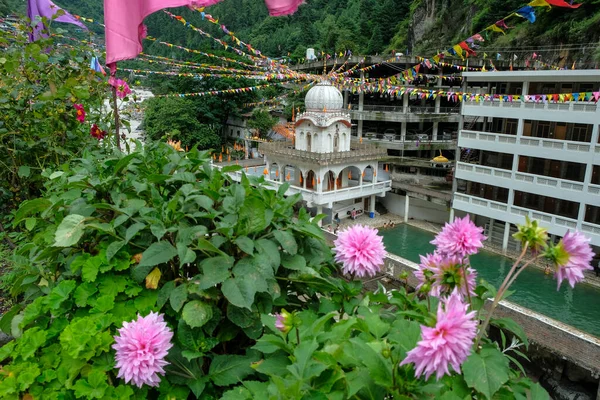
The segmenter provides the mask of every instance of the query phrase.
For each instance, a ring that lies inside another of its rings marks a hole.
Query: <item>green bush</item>
[[[89,135],[93,123],[108,131],[110,126],[110,115],[101,115],[100,110],[109,92],[106,80],[90,69],[90,49],[75,47],[58,46],[54,39],[43,39],[32,43],[28,42],[25,33],[20,31],[15,34],[6,30],[0,30],[0,45],[3,49],[0,58],[0,212],[5,213],[18,207],[21,202],[38,196],[42,187],[41,171],[49,167],[53,168],[81,154],[84,148],[98,142]],[[77,120],[74,104],[82,104],[87,113],[86,120],[83,124]]]
[[[34,398],[149,398],[156,390],[133,390],[116,377],[114,366],[113,336],[122,323],[152,310],[162,312],[175,333],[175,346],[170,350],[168,373],[157,392],[166,398],[187,398],[189,391],[204,398],[219,397],[224,388],[256,373],[248,366],[259,359],[259,352],[249,349],[263,333],[262,315],[271,313],[274,309],[308,301],[317,302],[320,291],[337,289],[337,280],[320,276],[324,267],[330,262],[331,253],[316,225],[303,212],[293,221],[293,207],[299,196],[283,197],[285,187],[277,192],[263,188],[259,181],[244,177],[241,184],[233,184],[226,175],[209,167],[207,154],[194,150],[184,154],[177,152],[167,145],[151,143],[128,155],[88,151],[78,160],[56,171],[45,170],[46,190],[44,196],[24,203],[15,216],[15,224],[28,224],[29,236],[17,250],[15,258],[20,274],[13,294],[24,294],[25,301],[11,309],[1,320],[1,328],[17,338],[0,350],[4,373],[0,378],[0,398],[17,398],[29,392]]]

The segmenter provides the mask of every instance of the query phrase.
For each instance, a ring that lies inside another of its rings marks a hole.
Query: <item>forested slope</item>
[[[263,0],[226,0],[206,10],[243,40],[247,40],[266,54],[274,57],[291,55],[293,59],[304,57],[306,47],[314,47],[318,52],[335,53],[351,50],[356,54],[373,54],[394,51],[428,56],[453,45],[527,4],[527,0],[466,0],[462,1],[440,0],[309,0],[291,17],[269,18]],[[582,6],[575,10],[564,8],[536,8],[537,20],[533,25],[521,18],[511,18],[506,35],[494,33],[489,36],[480,53],[486,52],[493,57],[498,53],[514,54],[523,58],[535,51],[549,61],[560,59],[590,64],[600,59],[597,49],[600,32],[597,28],[600,18],[600,0],[581,0]],[[147,19],[150,34],[165,40],[196,48],[214,48],[214,43],[172,22],[162,12]],[[57,0],[56,3],[80,15],[102,20],[102,1]],[[214,25],[202,20],[198,14],[182,9],[177,11],[199,27],[220,37],[224,37],[223,32]],[[17,0],[0,0],[0,11],[4,5],[25,2]]]

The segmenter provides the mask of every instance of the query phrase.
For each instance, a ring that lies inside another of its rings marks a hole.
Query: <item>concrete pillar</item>
[[[407,92],[405,92],[403,96],[403,113],[406,114],[408,113],[408,110],[409,96]]]
[[[404,142],[406,140],[407,126],[407,122],[402,122],[401,127],[401,140]]]
[[[318,205],[317,208],[317,215],[319,215],[323,213],[323,207],[322,205]],[[322,221],[321,219],[318,223],[318,226],[321,227],[322,227]]]
[[[343,105],[344,109],[347,109],[348,107],[349,96],[349,92],[348,90],[344,90],[343,95],[344,102]]]
[[[408,222],[409,208],[409,199],[408,192],[405,197],[405,203],[404,218],[404,222],[406,223]]]
[[[434,122],[433,123],[432,140],[438,140],[438,137],[439,123],[440,122],[436,121]]]
[[[376,195],[371,195],[370,197],[369,208],[369,212],[375,212]]]
[[[521,95],[528,95],[529,93],[529,82],[525,81],[527,82],[523,82],[523,85]]]
[[[301,172],[302,174],[303,179],[302,182],[302,188],[305,189],[306,189],[306,185],[307,175]]]
[[[493,235],[494,224],[495,220],[492,218],[490,218],[489,227],[489,232],[488,236],[490,240],[491,239]]]
[[[508,248],[509,239],[510,233],[510,224],[509,222],[505,222],[505,225],[503,239],[502,247],[503,253],[506,253]]]
[[[435,112],[436,114],[440,113],[441,97],[439,96],[437,96],[435,100]]]
[[[363,176],[362,172],[359,172],[359,186],[362,186],[363,184]]]
[[[452,223],[454,219],[455,215],[455,211],[454,208],[451,208],[450,210],[449,219],[449,223]]]
[[[359,139],[362,138],[363,134],[363,125],[362,114],[360,120],[358,120],[357,134]],[[364,92],[360,91],[362,92],[359,92],[359,98],[358,111],[362,112],[364,109]],[[364,83],[364,71],[361,71],[360,77],[361,81],[361,83]]]

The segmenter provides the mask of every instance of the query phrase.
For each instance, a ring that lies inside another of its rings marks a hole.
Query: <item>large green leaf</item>
[[[468,385],[484,395],[487,399],[491,399],[492,397],[509,378],[509,361],[496,347],[490,346],[486,346],[478,353],[475,352],[471,354],[462,366],[463,375]]]
[[[391,331],[388,336],[389,341],[397,345],[394,348],[394,359],[403,360],[406,356],[407,352],[415,348],[421,336],[421,330],[420,325],[416,322],[405,319],[398,319],[393,323]]]
[[[23,202],[17,211],[14,218],[13,224],[16,225],[24,219],[33,214],[42,211],[44,211],[52,205],[52,203],[50,200],[43,198],[38,198],[36,199],[30,200]]]
[[[209,370],[209,376],[216,386],[226,386],[240,382],[249,375],[253,373],[253,370],[250,365],[255,359],[245,356],[233,355],[216,355],[212,361]]]
[[[167,262],[177,256],[177,251],[168,241],[162,241],[151,244],[142,254],[142,258],[139,264],[133,269],[133,276],[135,280],[139,282],[143,281],[154,266]]]
[[[227,256],[220,256],[216,257],[212,257],[205,260],[199,265],[203,273],[200,278],[199,285],[199,289],[207,289],[225,281],[231,276],[231,269],[233,266],[234,261],[233,257]]]
[[[363,340],[356,338],[350,340],[354,348],[355,353],[360,355],[360,360],[368,369],[370,375],[374,382],[384,387],[389,387],[392,383],[392,365],[389,358],[384,358],[381,352],[375,350],[375,344],[380,344],[380,342],[373,342],[373,346],[366,343]]]
[[[538,383],[535,383],[531,385],[530,392],[530,399],[533,400],[548,400],[550,399],[549,395],[545,389]]]
[[[85,217],[77,214],[73,214],[65,217],[55,232],[55,240],[54,247],[69,247],[75,245],[79,241],[83,234],[85,229]]]
[[[213,313],[212,306],[198,300],[194,300],[187,303],[184,307],[182,313],[182,318],[190,327],[194,328],[198,328],[203,326],[213,317]]]
[[[223,294],[229,302],[238,307],[250,309],[254,301],[254,297],[256,293],[255,283],[245,277],[241,277],[239,278],[228,278],[223,284],[221,288]]]
[[[77,287],[76,281],[72,280],[63,280],[53,289],[48,296],[48,305],[52,310],[56,310],[60,308],[61,304],[69,298],[71,293]]]
[[[295,255],[298,250],[298,246],[295,239],[294,235],[289,231],[284,231],[280,230],[273,233],[276,240],[281,244],[282,248],[286,251],[291,255]]]

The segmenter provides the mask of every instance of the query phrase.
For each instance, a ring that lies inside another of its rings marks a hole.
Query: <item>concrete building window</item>
[[[535,137],[544,138],[550,138],[553,136],[553,132],[551,132],[551,122],[545,121],[538,121],[537,124],[537,129],[535,129]]]
[[[240,137],[241,135],[240,130],[238,130],[237,133],[237,137]]]
[[[504,132],[506,134],[515,135],[517,134],[518,124],[518,120],[516,119],[507,119],[506,122],[506,126]]]
[[[573,219],[577,219],[580,205],[579,203],[547,196],[543,196],[525,192],[515,191],[514,205],[531,209],[550,214],[557,215]]]
[[[503,203],[508,203],[508,198],[509,190],[502,187],[459,179],[457,182],[457,192],[469,195]]]
[[[549,159],[524,156],[519,157],[518,171],[521,172],[544,176],[581,182],[584,181],[586,166],[587,165],[579,163],[553,160]]]
[[[482,151],[481,160],[481,165],[486,166],[510,170],[512,166],[514,155],[512,154],[501,153],[488,151]]]
[[[600,166],[596,165],[593,166],[592,174],[591,183],[596,185],[600,185]]]
[[[567,140],[582,142],[590,142],[592,133],[592,125],[586,124],[574,124],[570,133],[567,137]]]
[[[600,225],[600,207],[589,205],[587,205],[586,209],[585,218],[585,222],[592,223],[598,225]]]

